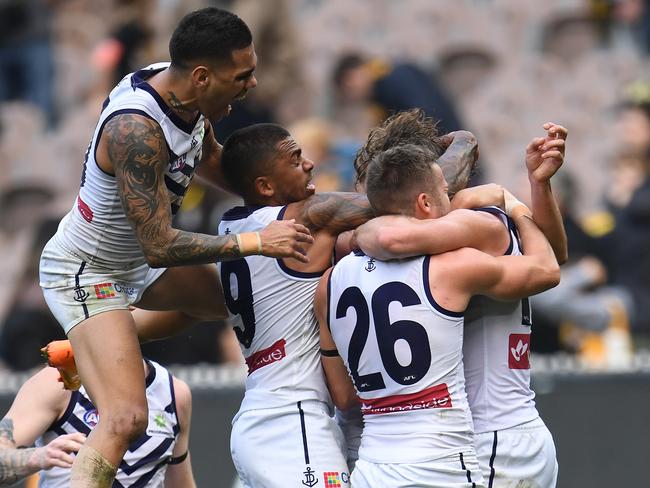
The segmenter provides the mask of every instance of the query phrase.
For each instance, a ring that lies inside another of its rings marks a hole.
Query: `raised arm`
[[[337,408],[344,411],[358,405],[358,398],[353,384],[342,359],[338,353],[336,345],[331,335],[327,319],[328,295],[327,290],[329,277],[331,273],[331,268],[322,277],[317,288],[314,303],[314,311],[319,324],[320,334],[321,361],[325,375],[328,388],[333,401]]]
[[[22,479],[43,469],[49,469],[55,466],[70,468],[74,459],[72,453],[77,452],[85,440],[85,436],[81,433],[69,434],[57,437],[46,446],[35,448],[24,448],[32,445],[62,413],[70,397],[70,392],[65,390],[59,382],[57,370],[53,368],[45,368],[25,382],[19,391],[11,407],[0,423],[0,486],[10,486]]]
[[[557,285],[560,279],[560,270],[552,249],[544,235],[532,219],[530,212],[527,208],[521,206],[513,212],[512,217],[519,232],[524,256],[511,256],[491,257],[484,254],[470,267],[468,283],[473,294],[484,294],[503,300],[519,299],[542,292]]]
[[[248,240],[252,245],[244,245],[240,235],[217,236],[186,232],[173,228],[170,202],[165,183],[165,169],[169,162],[168,149],[160,126],[154,121],[146,117],[132,114],[122,114],[114,117],[106,124],[104,135],[108,156],[116,176],[119,196],[128,219],[133,227],[148,264],[153,267],[167,267],[194,264],[211,263],[217,260],[227,260],[250,254],[262,254],[273,257],[292,257],[304,262],[306,259],[301,247],[301,242],[312,242],[308,231],[302,226],[289,221],[272,223],[262,232]],[[255,242],[259,236],[259,245]]]
[[[543,126],[547,133],[546,137],[533,139],[526,149],[526,163],[531,191],[531,207],[534,220],[546,236],[552,247],[558,262],[562,265],[568,258],[567,238],[560,210],[551,190],[551,178],[563,164],[565,151],[565,142],[567,135],[567,129],[562,126],[548,122]]]
[[[189,451],[189,437],[191,424],[192,402],[191,392],[187,384],[174,377],[173,382],[180,432],[172,453],[172,458],[166,471],[165,476],[165,488],[195,488],[196,484],[194,479]]]
[[[465,247],[472,247],[494,255],[503,254],[509,245],[509,235],[506,228],[500,220],[487,213],[468,210],[456,210],[443,217],[436,219],[421,220],[403,216],[382,216],[374,219],[356,229],[354,237],[358,246],[368,255],[383,260],[429,254],[438,254]]]

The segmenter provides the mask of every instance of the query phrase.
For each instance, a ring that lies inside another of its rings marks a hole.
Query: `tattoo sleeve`
[[[112,118],[106,125],[104,134],[107,138],[108,155],[114,166],[119,195],[126,215],[134,230],[139,243],[149,264],[154,267],[168,267],[180,265],[210,263],[215,261],[236,258],[241,255],[235,236],[214,236],[187,232],[173,229],[171,225],[172,218],[170,201],[164,179],[165,169],[169,162],[168,150],[161,127],[154,121],[144,116],[129,114],[122,114]]]
[[[304,225],[313,231],[325,229],[334,235],[353,229],[374,217],[374,213],[365,195],[351,192],[333,192],[316,194],[310,197],[306,203],[303,212]]]
[[[478,145],[475,137],[470,132],[461,131],[453,140],[444,154],[437,160],[442,170],[449,187],[449,192],[450,199],[456,193],[466,187],[469,179],[474,169],[478,154]]]
[[[5,418],[0,421],[0,485],[7,486],[15,483],[25,477],[38,471],[37,463],[34,462],[34,458],[38,455],[36,448],[20,449],[16,448],[13,433],[14,429],[13,422],[10,418]]]

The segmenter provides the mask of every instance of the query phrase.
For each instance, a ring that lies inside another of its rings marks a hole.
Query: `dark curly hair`
[[[357,188],[364,184],[368,166],[377,155],[387,150],[400,145],[413,144],[426,149],[438,157],[444,153],[445,147],[438,135],[437,122],[426,116],[422,109],[412,109],[397,113],[389,117],[381,124],[371,130],[364,146],[357,152],[354,163],[356,178],[355,184]]]

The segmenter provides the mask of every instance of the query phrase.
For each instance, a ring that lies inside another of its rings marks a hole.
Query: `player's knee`
[[[106,427],[111,434],[130,443],[140,437],[146,430],[148,422],[148,413],[146,405],[142,406],[131,404],[119,409],[119,411],[105,415],[100,415],[100,421],[106,422]]]

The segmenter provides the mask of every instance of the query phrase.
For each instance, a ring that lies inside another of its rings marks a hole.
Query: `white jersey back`
[[[530,387],[530,356],[531,313],[528,299],[514,302],[501,302],[482,296],[476,296],[471,301],[465,313],[465,327],[464,360],[467,395],[473,418],[475,433],[481,433],[505,429],[533,420],[539,416],[535,406],[534,393]],[[482,210],[490,212],[500,217],[509,230],[511,243],[505,254],[522,255],[515,226],[500,209],[490,207]]]
[[[320,363],[318,326],[313,310],[313,302],[316,288],[322,273],[302,273],[290,270],[281,260],[260,256],[248,256],[241,259],[217,263],[228,309],[248,367],[245,396],[239,412],[253,409],[285,406],[300,401],[312,399],[331,402]],[[241,206],[226,212],[219,226],[219,234],[224,234],[259,231],[274,220],[281,220],[286,207],[263,207]]]
[[[146,432],[137,440],[130,444],[118,469],[113,487],[134,488],[142,487],[163,488],[166,469],[174,448],[180,429],[177,416],[174,392],[171,374],[163,367],[152,361],[147,361],[150,369],[146,379],[146,395],[149,411],[149,420]],[[67,408],[63,416],[50,427],[36,442],[37,447],[46,445],[58,436],[78,432],[88,435],[99,420],[97,410],[88,397],[85,390],[82,386],[79,391],[73,391]],[[71,469],[55,467],[39,473],[39,488],[69,488]]]
[[[353,380],[362,404],[364,426],[358,458],[377,463],[411,463],[431,460],[472,449],[472,424],[466,397],[462,362],[463,314],[448,311],[438,305],[431,295],[429,284],[429,257],[419,257],[401,261],[379,262],[358,252],[345,257],[333,268],[328,287],[328,322],[338,350]]]
[[[104,172],[98,165],[96,159],[97,144],[108,121],[117,115],[132,114],[144,116],[156,121],[162,129],[169,154],[169,164],[165,171],[164,179],[171,202],[171,210],[174,215],[180,207],[185,193],[201,158],[204,133],[204,118],[201,114],[192,122],[186,122],[176,115],[146,80],[168,67],[169,63],[158,63],[124,77],[111,92],[106,100],[92,139],[85,156],[79,194],[73,208],[63,219],[56,235],[58,242],[90,263],[116,270],[129,269],[144,264],[145,260],[132,227],[125,214],[117,189],[116,177]]]

